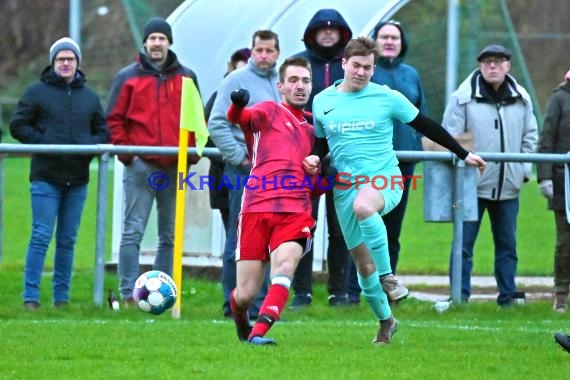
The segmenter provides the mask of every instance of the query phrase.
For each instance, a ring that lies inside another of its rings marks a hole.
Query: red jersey
[[[246,178],[240,179],[240,185],[244,188],[241,213],[262,212],[306,212],[312,209],[311,196],[314,186],[316,176],[307,175],[302,165],[303,159],[311,154],[314,141],[313,127],[305,119],[305,112],[283,103],[279,104],[271,101],[258,103],[248,108],[240,109],[231,104],[227,115],[230,122],[239,124],[243,131],[252,167],[250,175]]]

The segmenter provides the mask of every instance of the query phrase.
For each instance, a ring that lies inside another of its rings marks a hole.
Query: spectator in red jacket
[[[170,47],[173,41],[171,27],[163,18],[151,18],[144,28],[143,47],[139,53],[136,61],[120,70],[113,80],[107,112],[107,119],[111,135],[111,143],[118,145],[159,146],[178,146],[182,81],[183,77],[191,77],[198,88],[197,78],[193,71],[181,64]],[[177,157],[149,155],[136,156],[119,156],[119,160],[125,165],[123,185],[125,202],[125,212],[119,254],[118,268],[121,295],[127,304],[133,302],[132,297],[133,286],[139,274],[139,258],[140,246],[154,200],[157,202],[158,245],[153,268],[172,275],[173,255],[174,224],[177,172]],[[150,176],[156,177],[157,173],[164,177],[162,184],[171,184],[166,186],[151,186]],[[195,146],[195,138],[193,134],[189,137],[189,146]],[[197,163],[197,158],[189,163]]]

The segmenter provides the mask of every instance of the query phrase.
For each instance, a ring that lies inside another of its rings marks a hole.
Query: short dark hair
[[[289,58],[288,58],[283,62],[279,68],[279,80],[282,84],[283,83],[285,79],[285,73],[288,67],[291,66],[297,66],[304,67],[308,69],[312,80],[312,75],[311,66],[308,60],[302,57],[291,57]]]
[[[235,69],[238,62],[247,62],[251,55],[251,50],[248,48],[243,48],[236,51],[231,55],[230,59],[230,63],[233,69]]]
[[[258,30],[256,31],[255,31],[252,37],[252,49],[253,49],[255,45],[255,41],[256,37],[260,39],[261,40],[275,40],[275,46],[278,51],[280,50],[279,41],[279,39],[278,34],[270,30]]]
[[[374,41],[367,37],[358,37],[350,40],[347,44],[344,50],[344,57],[347,61],[353,56],[367,56],[374,53],[374,62],[376,62],[379,56],[379,53],[376,45]]]

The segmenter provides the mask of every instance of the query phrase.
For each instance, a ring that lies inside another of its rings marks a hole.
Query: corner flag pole
[[[182,275],[182,265],[184,237],[185,197],[186,192],[183,181],[186,175],[187,167],[188,143],[190,130],[196,135],[196,143],[197,153],[201,155],[208,139],[208,131],[206,127],[202,101],[199,93],[192,79],[185,76],[182,80],[182,88],[180,122],[178,164],[178,169],[175,218],[174,239],[173,270],[173,279],[178,289],[177,298],[172,310],[172,317],[179,320],[181,313]]]
[[[173,278],[178,290],[177,298],[172,310],[172,316],[175,320],[180,318],[181,310],[182,280],[182,260],[183,254],[184,232],[185,206],[185,188],[181,183],[181,176],[186,174],[187,157],[188,137],[189,133],[187,129],[181,128],[179,134],[178,170],[175,216],[174,236],[173,273]]]

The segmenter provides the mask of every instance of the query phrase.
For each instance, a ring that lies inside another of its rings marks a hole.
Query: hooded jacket
[[[371,81],[378,84],[385,85],[401,93],[419,109],[420,113],[427,116],[428,110],[424,92],[420,77],[416,69],[409,65],[404,63],[408,48],[408,42],[407,37],[400,25],[392,24],[400,30],[401,38],[401,51],[397,58],[391,63],[389,59],[379,56]],[[421,139],[421,135],[413,128],[394,119],[393,144],[395,150],[422,150]],[[372,38],[375,42],[379,31],[387,22],[381,22],[375,27]]]
[[[10,123],[10,131],[12,136],[23,144],[104,144],[108,142],[109,136],[99,96],[85,85],[86,79],[84,74],[78,69],[72,83],[67,84],[63,78],[55,73],[53,67],[49,66],[42,71],[40,81],[30,86],[25,92],[19,101],[15,112]],[[30,181],[44,181],[59,185],[74,186],[87,184],[89,180],[89,163],[93,157],[87,155],[33,154],[31,162]]]
[[[310,63],[312,71],[312,91],[305,109],[308,113],[312,111],[312,104],[314,96],[327,87],[333,84],[335,80],[343,78],[344,74],[341,64],[345,46],[349,42],[352,37],[352,32],[348,25],[340,13],[333,9],[321,9],[315,13],[309,22],[306,28],[303,36],[303,40],[306,50],[296,54],[295,56],[305,57]],[[319,29],[328,26],[337,26],[340,30],[340,38],[338,43],[334,46],[327,48],[318,45],[316,41],[316,34]]]
[[[442,124],[453,136],[463,132],[473,132],[476,152],[532,153],[536,151],[537,139],[537,124],[530,97],[526,90],[516,82],[512,75],[506,74],[503,90],[499,92],[499,98],[493,97],[489,92],[481,72],[478,68],[468,76],[451,96],[445,111]],[[488,162],[486,167],[478,182],[478,197],[490,200],[503,200],[514,199],[518,197],[523,183],[529,180],[531,175],[531,164],[516,162]]]
[[[538,152],[542,153],[565,154],[570,151],[570,80],[567,80],[555,89],[549,100],[545,115],[543,127],[538,144]],[[553,199],[548,202],[549,209],[561,211],[565,211],[564,170],[564,163],[559,163],[539,162],[537,165],[537,178],[539,182],[543,180],[552,180],[554,193]]]
[[[178,146],[179,138],[182,86],[182,77],[191,77],[198,89],[197,79],[194,72],[180,63],[175,53],[169,50],[167,59],[162,67],[158,67],[151,61],[143,47],[137,57],[137,61],[120,70],[116,75],[112,83],[107,111],[107,119],[111,135],[111,143],[118,145],[147,146]],[[144,155],[143,159],[163,167],[177,165],[177,156],[152,156]],[[134,156],[120,155],[119,160],[128,166]],[[189,136],[189,146],[195,147],[195,137],[192,132]],[[195,163],[200,159],[194,156],[188,156],[189,163]]]

